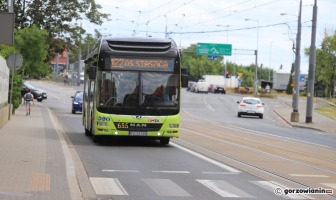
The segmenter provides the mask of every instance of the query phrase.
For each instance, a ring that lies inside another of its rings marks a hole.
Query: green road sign
[[[221,44],[203,43],[197,43],[196,54],[199,55],[210,55],[227,56],[231,56],[232,52],[232,44]]]

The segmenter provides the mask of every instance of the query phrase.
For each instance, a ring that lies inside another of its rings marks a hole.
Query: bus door
[[[92,131],[93,130],[94,130],[92,126],[92,121],[94,113],[94,94],[95,84],[94,80],[92,80],[88,79],[88,89],[87,87],[88,92],[86,108],[87,113],[86,115],[87,129]]]

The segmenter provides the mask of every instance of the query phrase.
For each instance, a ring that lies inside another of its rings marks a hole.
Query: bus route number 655
[[[128,123],[124,122],[119,122],[121,123],[117,123],[117,128],[120,129],[128,129],[129,127]]]

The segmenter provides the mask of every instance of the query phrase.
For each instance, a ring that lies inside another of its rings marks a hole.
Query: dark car
[[[212,89],[211,93],[212,92],[213,93],[217,93],[226,94],[226,88],[222,85],[215,85]]]
[[[21,92],[21,96],[23,97],[28,91],[30,88],[32,95],[33,93],[34,99],[35,99],[39,102],[42,102],[43,98],[44,100],[43,93],[40,89],[39,89],[34,86],[28,82],[26,81],[24,81],[22,85]],[[44,91],[45,95],[46,97],[46,94]]]
[[[78,112],[82,112],[83,95],[83,91],[76,91],[75,95],[70,97],[72,98],[72,113],[75,114],[78,110]]]
[[[45,90],[44,92],[44,90],[40,88],[36,88],[41,92],[43,99],[47,99],[47,94]]]

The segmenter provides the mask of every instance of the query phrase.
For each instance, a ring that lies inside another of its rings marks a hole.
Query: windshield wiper
[[[147,96],[145,99],[143,106],[146,107],[146,104],[148,104],[152,107],[159,113],[163,112],[157,107],[157,106],[153,100],[151,96]],[[151,107],[147,107],[147,109],[149,108]]]

